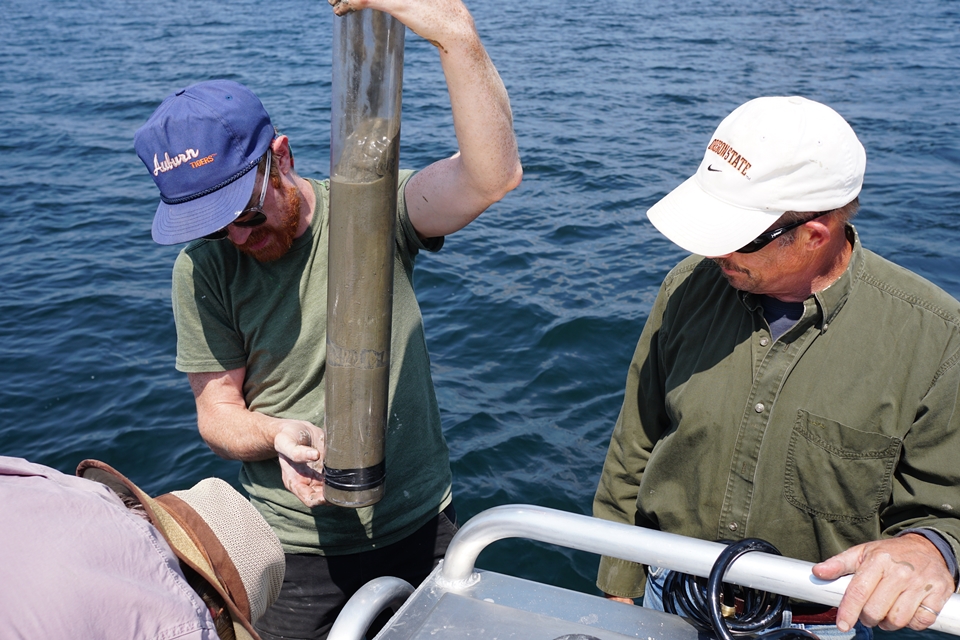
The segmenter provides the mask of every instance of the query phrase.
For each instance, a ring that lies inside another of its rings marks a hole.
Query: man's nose
[[[253,230],[254,229],[249,227],[245,228],[231,224],[227,226],[228,233],[228,237],[231,242],[236,245],[242,245],[246,242]]]

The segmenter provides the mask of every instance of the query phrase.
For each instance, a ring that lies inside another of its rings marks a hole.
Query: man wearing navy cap
[[[187,374],[196,398],[200,434],[217,455],[243,461],[240,480],[283,544],[288,566],[279,599],[256,625],[263,638],[323,638],[348,597],[371,578],[395,575],[416,584],[431,571],[455,531],[448,450],[442,434],[421,317],[412,284],[413,265],[420,250],[439,251],[445,236],[462,228],[519,184],[522,174],[506,90],[479,39],[471,17],[460,0],[405,3],[395,0],[337,2],[337,13],[370,7],[391,13],[420,36],[436,44],[449,89],[459,152],[418,172],[401,171],[399,177],[388,427],[385,441],[388,491],[382,500],[369,508],[347,509],[323,504],[322,467],[324,392],[329,181],[305,180],[296,171],[288,137],[277,134],[262,104],[249,89],[232,81],[205,81],[169,96],[136,135],[135,148],[160,190],[162,199],[153,222],[153,239],[162,244],[190,242],[177,258],[173,278],[173,306],[178,335],[176,367]]]
[[[648,218],[664,236],[693,254],[667,274],[642,333],[628,373],[624,401],[612,437],[594,503],[595,516],[708,540],[766,539],[784,555],[813,562],[817,578],[853,576],[838,609],[794,602],[785,622],[811,626],[829,637],[870,636],[870,627],[923,629],[931,625],[955,588],[960,537],[960,464],[960,303],[934,285],[863,248],[853,225],[867,157],[852,128],[830,107],[799,97],[766,97],[748,101],[725,118],[710,139],[698,172],[649,209]],[[626,600],[643,595],[645,606],[657,606],[665,580],[664,570],[606,557],[601,562],[597,585],[612,598]]]

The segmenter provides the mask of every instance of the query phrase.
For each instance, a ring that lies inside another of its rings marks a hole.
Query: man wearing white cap
[[[324,504],[323,483],[327,281],[330,184],[298,175],[288,138],[277,133],[262,103],[249,88],[228,80],[203,81],[169,95],[135,135],[135,149],[160,190],[161,199],[153,223],[153,239],[162,244],[188,243],[174,265],[172,295],[177,331],[177,369],[186,373],[195,394],[200,435],[216,454],[243,462],[240,480],[254,504],[279,537],[287,557],[284,585],[276,602],[256,624],[262,638],[324,638],[348,597],[367,581],[388,574],[416,584],[438,563],[455,531],[449,453],[442,431],[421,314],[413,287],[413,269],[420,252],[441,250],[445,236],[461,229],[520,183],[522,173],[506,89],[482,44],[470,14],[460,0],[340,0],[335,12],[369,8],[390,12],[415,33],[436,45],[448,88],[459,151],[418,171],[400,170],[397,205],[388,421],[385,437],[385,496],[375,505],[354,509]]]
[[[708,540],[766,539],[787,556],[815,562],[814,573],[823,580],[854,574],[838,610],[795,602],[785,622],[848,635],[869,636],[869,627],[922,629],[931,625],[956,586],[960,530],[960,469],[954,452],[960,450],[960,304],[936,286],[863,248],[850,221],[857,210],[866,161],[865,151],[848,123],[829,107],[797,96],[755,98],[732,112],[712,135],[697,173],[648,210],[650,221],[668,238],[693,254],[667,274],[640,338],[628,375],[624,402],[610,444],[594,504],[595,516]],[[646,605],[657,607],[665,572],[605,556],[596,583],[611,598],[625,600],[643,596]]]

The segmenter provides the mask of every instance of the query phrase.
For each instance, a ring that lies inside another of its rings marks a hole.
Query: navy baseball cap
[[[152,225],[152,237],[157,243],[167,245],[190,241],[221,229],[233,221],[249,203],[258,173],[254,169],[270,145],[275,133],[269,117],[257,96],[245,86],[229,80],[213,80],[192,85],[166,97],[150,118],[135,134],[134,143],[138,155],[151,174],[160,191],[161,199]]]

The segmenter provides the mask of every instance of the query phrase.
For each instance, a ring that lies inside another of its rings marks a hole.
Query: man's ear
[[[289,139],[284,135],[280,135],[272,141],[271,146],[275,162],[280,172],[285,175],[294,169],[294,161],[292,152],[289,145]]]
[[[837,231],[832,228],[829,223],[820,218],[805,223],[800,229],[805,246],[810,250],[816,250],[828,244],[834,236]]]

